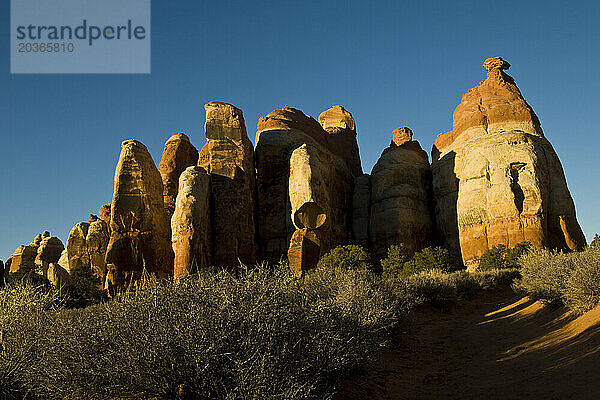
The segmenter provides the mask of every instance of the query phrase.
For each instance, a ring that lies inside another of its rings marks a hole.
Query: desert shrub
[[[50,399],[153,398],[268,399],[324,398],[331,396],[334,377],[367,363],[389,336],[389,329],[398,319],[399,301],[389,283],[364,270],[338,267],[319,268],[301,280],[295,279],[286,267],[274,270],[260,267],[234,276],[223,271],[216,274],[201,273],[178,282],[159,282],[110,302],[79,309],[44,312],[44,318],[27,318],[22,325],[2,325],[5,338],[12,343],[28,343],[26,347],[11,346],[7,354],[12,360],[22,351],[27,362],[18,366],[15,382],[21,382],[28,394]],[[22,313],[16,306],[7,311],[2,307],[3,315]]]
[[[577,313],[583,313],[593,308],[599,304],[600,300],[600,246],[591,246],[581,252],[569,254],[568,257],[573,268],[563,290],[563,295],[565,304]]]
[[[489,249],[480,257],[478,269],[481,270],[489,270],[505,268],[520,268],[520,258],[531,250],[531,244],[528,242],[522,242],[511,248],[507,248],[505,245],[499,244]]]
[[[32,285],[29,280],[12,282],[0,291],[0,399],[23,399],[26,392],[23,371],[35,361],[33,349],[34,344],[27,340],[30,332],[43,329],[48,321],[49,311],[59,306],[55,294]]]
[[[429,303],[439,307],[444,307],[447,303],[455,301],[458,296],[454,279],[449,275],[438,269],[429,269],[409,276],[406,280],[406,285],[403,289],[406,291],[405,296],[411,298],[412,304]]]
[[[505,268],[501,269],[496,269],[484,271],[476,271],[470,275],[481,289],[490,289],[509,285],[521,277],[520,270],[515,268]]]
[[[453,268],[448,250],[440,247],[427,247],[418,252],[415,253],[412,259],[404,264],[403,270],[403,274],[406,275],[416,274],[421,272],[433,270],[438,270],[442,272],[451,272]]]
[[[385,277],[393,277],[397,276],[404,275],[404,264],[411,259],[410,258],[407,248],[402,243],[397,245],[392,245],[388,248],[387,252],[387,256],[381,260],[382,274]]]
[[[368,252],[363,247],[356,245],[341,245],[336,247],[321,257],[317,265],[321,268],[330,269],[339,268],[349,270],[372,270],[373,268]]]
[[[28,265],[21,265],[17,271],[8,274],[5,278],[6,284],[27,284],[34,287],[40,287],[50,291],[51,287],[51,283],[42,275],[37,273],[37,270],[34,264]]]
[[[64,296],[67,307],[84,307],[104,301],[107,297],[104,291],[100,289],[101,281],[97,276],[95,276],[90,268],[86,266],[80,266],[70,270],[70,281],[66,286],[60,289],[60,293]]]
[[[524,292],[533,298],[537,299],[541,299],[554,304],[559,304],[563,303],[566,286],[567,281],[574,267],[573,263],[574,259],[571,255],[545,249],[534,249],[520,258],[522,278],[516,282],[515,287],[516,289]]]
[[[428,303],[442,308],[462,297],[470,297],[477,292],[482,290],[508,286],[520,275],[517,269],[507,269],[487,271],[479,271],[472,273],[464,271],[456,271],[452,273],[445,273],[440,270],[433,269],[403,278],[387,279],[393,282],[398,298],[403,302],[402,309],[409,310],[420,304]]]

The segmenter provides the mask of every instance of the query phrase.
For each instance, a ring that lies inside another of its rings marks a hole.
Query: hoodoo
[[[122,148],[115,174],[113,200],[111,205],[110,238],[106,254],[108,285],[122,285],[133,276],[138,276],[144,270],[161,278],[171,276],[173,272],[173,252],[171,248],[171,234],[164,208],[162,178],[146,147],[136,140],[127,140],[122,143]]]
[[[552,146],[544,135],[538,118],[517,87],[513,78],[504,72],[511,65],[499,57],[486,59],[483,65],[487,72],[487,78],[466,93],[454,113],[453,131],[438,135],[432,151],[432,168],[437,222],[447,247],[457,259],[469,266],[475,266],[479,257],[488,249],[497,244],[511,246],[527,240],[537,247],[545,246],[560,249],[581,249],[585,244],[585,238],[575,216],[575,207],[567,186],[562,166]]]
[[[299,275],[304,271],[314,267],[320,255],[337,245],[347,243],[351,237],[353,188],[355,177],[362,174],[356,139],[355,124],[351,114],[340,106],[335,106],[321,114],[319,123],[299,110],[289,107],[274,111],[259,120],[256,141],[258,197],[258,231],[264,258],[269,261],[277,261],[287,252],[292,270]]]
[[[435,230],[434,221],[432,214],[432,200],[431,173],[427,153],[420,148],[419,141],[412,141],[412,132],[407,126],[393,130],[393,139],[389,148],[385,149],[373,169],[371,176],[370,244],[373,254],[379,258],[385,257],[387,249],[392,244],[404,244],[411,253],[418,251],[432,244]]]
[[[206,115],[205,131],[207,143],[200,152],[198,165],[206,170],[210,176],[213,243],[212,257],[215,266],[237,267],[240,262],[251,265],[257,261],[257,251],[255,227],[255,213],[256,183],[254,163],[254,150],[251,142],[248,138],[242,111],[234,106],[226,103],[213,101],[205,105]]]
[[[182,133],[172,135],[167,141],[158,168],[162,178],[165,209],[166,215],[169,223],[173,214],[175,207],[175,202],[178,191],[178,184],[180,175],[187,167],[196,165],[198,160],[198,151],[191,143],[188,137]]]

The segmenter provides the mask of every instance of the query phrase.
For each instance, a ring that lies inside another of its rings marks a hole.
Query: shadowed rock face
[[[45,276],[54,286],[59,288],[69,284],[71,278],[69,272],[58,264],[50,264],[46,272]]]
[[[173,266],[173,254],[170,241],[171,237],[170,228],[164,211],[163,188],[161,176],[145,146],[134,139],[122,142],[122,149],[116,169],[114,183],[114,192],[111,210],[110,231],[110,239],[107,250],[106,259],[108,265],[110,280],[109,285],[121,285],[128,276],[139,274],[144,268],[150,273],[162,277],[172,276]]]
[[[255,213],[256,183],[254,163],[254,149],[247,135],[242,111],[229,104],[214,101],[205,105],[206,115],[205,128],[207,143],[200,152],[198,164],[209,173],[211,183],[212,245],[213,263],[217,266],[227,266],[236,268],[240,262],[251,265],[257,262],[257,248],[255,236]]]
[[[40,261],[48,263],[56,263],[59,259],[62,252],[65,248],[61,240],[57,237],[46,237],[40,242],[40,246],[38,247],[36,261]]]
[[[210,178],[207,172],[201,167],[194,166],[186,169],[180,176],[178,193],[172,220],[172,244],[175,256],[174,267],[174,274],[176,278],[183,275],[193,273],[212,265],[212,234],[210,212]]]
[[[60,257],[62,252],[65,248],[62,242],[59,238],[55,237],[45,236],[41,241],[39,246],[37,250],[37,255],[35,261],[38,270],[43,276],[47,277],[47,271],[50,264],[57,263]]]
[[[412,141],[412,131],[408,128],[404,127],[394,130],[391,146],[385,150],[374,167],[371,176],[370,244],[374,255],[379,258],[385,257],[388,247],[393,244],[404,243],[411,254],[432,244],[435,230],[434,219],[432,215],[432,198],[431,173],[427,154],[421,148],[417,141]]]
[[[355,178],[352,203],[352,242],[367,248],[370,244],[370,235],[369,228],[370,222],[371,182],[371,178],[369,174],[364,174]]]
[[[187,167],[196,165],[198,160],[198,151],[191,143],[188,137],[182,133],[173,135],[167,140],[158,169],[162,177],[165,208],[166,215],[169,222],[174,211],[178,188],[179,178],[181,174]]]
[[[497,57],[485,61],[484,66],[488,71],[487,79],[468,91],[455,111],[452,131],[439,135],[434,145],[432,168],[437,221],[447,247],[468,266],[475,265],[483,252],[496,244],[511,246],[523,241],[530,241],[533,245],[564,249],[578,249],[585,245],[585,239],[576,219],[573,201],[567,187],[561,164],[554,150],[543,134],[538,118],[522,96],[513,79],[504,72],[511,65]]]

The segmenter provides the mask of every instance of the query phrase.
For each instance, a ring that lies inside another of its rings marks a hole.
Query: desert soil
[[[384,351],[374,365],[343,381],[335,400],[383,399],[600,399],[600,308],[595,309],[577,319],[563,308],[556,308],[516,295],[509,289],[481,293],[472,299],[459,301],[450,312],[443,313],[431,307],[423,307],[415,311],[395,332],[392,346]]]

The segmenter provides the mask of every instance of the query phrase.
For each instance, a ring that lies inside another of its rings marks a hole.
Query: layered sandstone
[[[254,150],[251,142],[248,138],[242,111],[230,104],[214,101],[205,105],[206,115],[205,131],[207,143],[202,149],[199,156],[198,165],[204,168],[210,175],[212,200],[211,207],[212,217],[213,246],[212,253],[214,265],[219,266],[237,267],[240,262],[251,265],[257,262],[257,248],[255,231],[256,183],[254,163]]]
[[[383,151],[371,174],[370,244],[373,254],[378,258],[385,257],[388,247],[393,244],[404,244],[409,252],[413,253],[432,244],[435,230],[434,219],[432,215],[432,178],[427,153],[422,150],[418,142],[412,140],[412,132],[409,128],[403,127],[394,131],[391,146]]]
[[[175,208],[175,203],[177,195],[180,175],[187,167],[196,165],[198,160],[198,150],[193,146],[188,137],[182,133],[171,135],[171,137],[166,142],[158,168],[162,178],[165,210],[168,221],[170,222]]]
[[[174,267],[174,277],[178,277],[204,269],[212,265],[212,234],[210,212],[210,177],[202,167],[194,166],[188,168],[181,174],[174,212],[171,222],[172,232],[172,244],[175,256]]]
[[[122,149],[116,169],[114,181],[114,193],[111,207],[110,238],[106,253],[107,273],[110,277],[107,282],[108,286],[124,284],[131,276],[138,276],[143,270],[162,278],[172,276],[173,262],[173,254],[170,241],[171,237],[170,227],[165,214],[163,196],[163,186],[161,176],[145,146],[136,140],[127,140],[122,143]]]
[[[574,204],[568,189],[561,164],[553,148],[543,134],[538,117],[523,97],[512,78],[503,71],[511,66],[500,57],[486,60],[487,79],[468,91],[455,111],[452,131],[439,135],[434,145],[432,168],[437,221],[447,248],[468,266],[475,265],[483,252],[498,243],[511,247],[526,240],[539,247],[544,246],[561,249],[578,249],[585,245],[585,240],[576,218]]]

